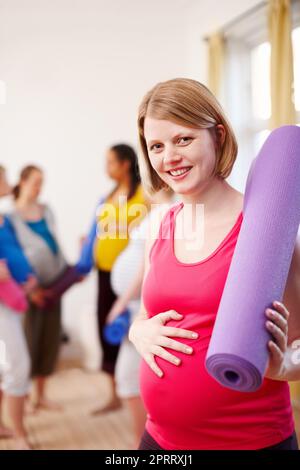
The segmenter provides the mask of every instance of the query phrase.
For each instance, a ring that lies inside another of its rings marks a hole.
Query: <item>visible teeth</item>
[[[190,168],[185,168],[187,169],[183,169],[170,171],[170,174],[173,176],[178,176],[189,171]]]

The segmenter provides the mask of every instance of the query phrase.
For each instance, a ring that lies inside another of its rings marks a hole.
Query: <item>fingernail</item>
[[[193,349],[189,347],[186,347],[186,352],[188,353],[192,353],[193,351]]]
[[[273,323],[269,321],[267,321],[266,324],[267,327],[273,327]]]
[[[181,360],[178,359],[174,360],[174,363],[177,365],[181,364],[180,363],[180,361]]]
[[[193,333],[192,336],[193,338],[197,338],[198,336],[198,334],[197,333]]]

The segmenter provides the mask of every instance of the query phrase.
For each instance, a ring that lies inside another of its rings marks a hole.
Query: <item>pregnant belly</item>
[[[164,374],[161,379],[151,370],[146,362],[142,360],[140,368],[140,390],[148,415],[148,421],[151,431],[156,439],[160,436],[165,442],[160,444],[164,447],[171,450],[174,446],[179,449],[211,449],[222,448],[235,449],[237,444],[243,442],[247,444],[246,448],[257,448],[257,445],[265,446],[273,444],[270,437],[273,433],[272,429],[278,429],[278,422],[285,431],[286,438],[293,431],[293,422],[288,390],[284,390],[288,384],[279,381],[265,380],[262,387],[256,392],[242,393],[223,387],[208,374],[205,367],[205,360],[210,340],[212,328],[209,322],[199,325],[199,316],[187,316],[179,322],[173,321],[168,322],[168,326],[180,327],[198,332],[199,336],[197,340],[181,339],[177,340],[194,348],[193,354],[189,355],[168,349],[168,351],[181,359],[181,364],[176,366],[156,356],[156,361]]]
[[[224,388],[213,379],[207,372],[205,366],[205,361],[211,334],[199,327],[195,321],[189,316],[188,323],[184,319],[180,322],[174,321],[168,322],[168,326],[180,327],[195,331],[199,334],[198,339],[192,340],[180,338],[175,339],[194,348],[194,352],[190,355],[165,348],[170,352],[181,359],[181,364],[177,366],[170,363],[159,357],[155,357],[158,365],[165,374],[160,379],[149,367],[143,359],[140,369],[140,383],[141,395],[151,419],[163,426],[179,426],[187,422],[192,426],[199,427],[199,423],[211,422],[215,421],[217,423],[223,415],[232,412],[232,406],[236,406],[241,399],[240,393]]]

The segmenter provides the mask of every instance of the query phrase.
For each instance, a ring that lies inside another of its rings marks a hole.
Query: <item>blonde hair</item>
[[[141,150],[139,153],[139,164],[142,181],[148,191],[152,193],[167,187],[152,167],[149,159],[146,142],[144,134],[144,123],[146,116],[157,119],[169,120],[187,127],[202,129],[208,129],[212,134],[217,144],[218,149],[214,174],[224,179],[230,174],[237,155],[237,144],[235,136],[231,126],[226,117],[222,108],[213,94],[202,84],[194,80],[185,78],[178,78],[159,83],[150,90],[144,97],[140,105],[138,113],[138,125],[139,139]],[[225,140],[221,146],[216,129],[219,124],[223,125],[225,129]]]

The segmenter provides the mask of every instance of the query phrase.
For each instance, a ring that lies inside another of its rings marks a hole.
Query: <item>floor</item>
[[[133,435],[127,410],[123,408],[100,416],[92,416],[91,412],[105,404],[109,396],[109,384],[104,374],[88,373],[76,368],[58,371],[49,382],[49,396],[63,406],[63,411],[42,411],[26,417],[26,426],[29,432],[30,441],[34,449],[46,449],[50,450],[59,449],[71,450],[78,449],[84,450],[105,449],[130,449],[133,445]],[[7,439],[0,439],[0,450],[12,449],[12,441]]]

